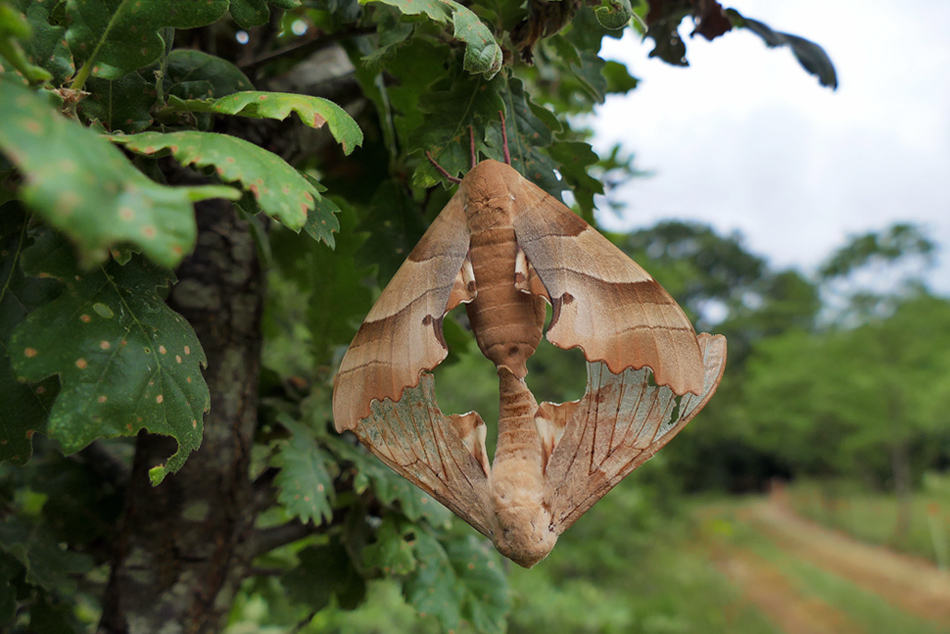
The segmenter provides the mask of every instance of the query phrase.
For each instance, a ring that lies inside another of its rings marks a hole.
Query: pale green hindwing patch
[[[433,375],[424,372],[418,386],[405,388],[397,403],[385,398],[382,402],[375,400],[371,403],[372,416],[360,421],[360,434],[378,451],[400,466],[423,462],[439,477],[444,479],[445,473],[442,457],[448,453],[448,448],[440,445],[432,431],[435,425],[441,425],[445,418],[436,401]]]
[[[651,368],[628,369],[618,375],[611,373],[604,362],[588,363],[588,387],[582,402],[596,402],[596,407],[588,413],[609,427],[609,432],[597,429],[596,434],[610,433],[611,439],[607,444],[612,450],[625,445],[643,449],[677,431],[692,418],[718,384],[721,373],[725,342],[714,339],[703,347],[704,359],[704,383],[702,394],[677,395],[667,386],[656,385]],[[605,460],[609,455],[599,456]]]

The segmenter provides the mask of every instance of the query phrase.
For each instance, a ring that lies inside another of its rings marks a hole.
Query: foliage
[[[777,452],[803,472],[817,474],[854,473],[876,482],[893,481],[892,448],[907,446],[916,455],[914,470],[919,476],[941,450],[925,440],[939,434],[948,406],[947,378],[950,374],[950,356],[945,352],[950,344],[950,302],[926,295],[904,302],[893,315],[850,330],[834,330],[815,335],[796,330],[762,344],[750,364],[749,376],[744,389],[750,417],[754,417],[757,441]]]
[[[79,632],[101,618],[154,631],[171,621],[209,632],[223,627],[233,602],[232,625],[314,632],[385,599],[438,630],[504,631],[512,596],[500,557],[441,507],[330,427],[330,370],[381,287],[450,196],[427,151],[452,175],[470,169],[470,138],[479,157],[504,158],[503,126],[514,166],[555,196],[571,191],[578,213],[593,221],[593,197],[605,191],[596,174],[625,165],[616,155],[601,158],[567,118],[637,86],[627,67],[598,57],[603,37],[619,37],[637,8],[622,0],[591,3],[312,0],[0,1],[0,543],[0,628]],[[795,276],[758,278],[763,264],[733,240],[696,227],[670,234],[666,266],[680,269],[679,289],[702,318],[708,302],[725,304],[734,323],[749,316],[748,293],[777,298],[753,340],[811,318],[813,311],[782,303],[809,293]],[[265,299],[256,273],[264,268],[269,285],[262,319],[253,305],[228,314],[223,280],[209,273],[210,261],[238,280],[244,272],[229,263],[255,260],[245,286]],[[674,34],[689,10],[674,0],[651,3],[646,22],[664,60],[686,51]],[[658,477],[616,514],[636,514],[644,531],[655,526],[651,509],[672,497],[671,480]],[[540,352],[531,378],[555,399],[572,375],[565,355]],[[135,519],[147,502],[140,485],[150,475],[157,499],[179,493],[165,533]],[[239,320],[252,322],[253,356],[234,361],[226,344],[207,336]],[[209,506],[238,521],[234,534],[187,549],[183,541],[208,530]],[[256,255],[219,227],[203,224],[201,209],[235,217],[241,234],[255,237]],[[463,325],[447,319],[444,330],[458,368],[467,368],[470,339]],[[704,37],[728,28],[727,13],[713,1],[694,20]],[[614,531],[591,551],[586,574],[616,561],[603,545],[621,539]],[[151,590],[129,598],[118,571],[131,560],[136,583],[156,580]],[[207,504],[206,481],[234,484],[235,497]],[[138,571],[138,559],[163,562],[162,575]],[[248,385],[232,379],[235,365],[252,368]],[[570,574],[571,562],[551,565],[554,578]],[[252,420],[249,445],[241,445],[244,419]],[[464,393],[465,374],[444,392]],[[248,418],[230,411],[234,402],[252,410]],[[217,455],[239,455],[233,464],[213,462]],[[785,37],[798,55],[805,45]]]

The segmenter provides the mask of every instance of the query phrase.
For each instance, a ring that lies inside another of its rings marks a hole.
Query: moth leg
[[[453,287],[449,296],[445,311],[446,313],[463,303],[469,303],[474,300],[477,295],[477,288],[470,255],[466,255],[461,268],[453,283]]]
[[[561,404],[556,404],[548,402],[542,402],[535,414],[535,422],[540,438],[542,450],[542,470],[546,469],[549,460],[562,436],[568,423],[573,417],[580,401],[572,401]]]
[[[449,416],[449,422],[450,426],[460,439],[466,450],[471,454],[487,476],[490,474],[490,466],[486,447],[487,427],[478,413],[473,411],[466,414]]]
[[[515,288],[525,293],[539,296],[544,298],[550,305],[551,301],[548,292],[534,268],[528,260],[526,255],[519,244],[517,250],[515,261],[515,267],[514,280]]]

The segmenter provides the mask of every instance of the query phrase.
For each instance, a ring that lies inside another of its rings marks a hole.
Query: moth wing
[[[359,421],[369,416],[372,400],[399,400],[405,388],[419,385],[421,373],[432,369],[445,359],[447,352],[442,330],[442,318],[452,304],[470,300],[474,291],[470,295],[462,280],[472,268],[468,265],[469,238],[462,198],[456,194],[435,220],[384,290],[356,334],[343,359],[334,381],[333,412],[337,432],[355,428]]]
[[[657,384],[669,386],[676,394],[700,394],[704,386],[702,357],[693,327],[675,300],[644,270],[612,243],[557,200],[522,177],[520,200],[514,201],[513,225],[519,245],[547,293],[554,310],[547,337],[553,344],[564,349],[580,346],[589,362],[603,361],[615,375],[629,368],[651,367]],[[538,287],[529,280],[521,286],[530,289]]]
[[[626,476],[666,445],[706,404],[718,386],[725,368],[727,342],[723,336],[703,333],[698,336],[703,362],[703,386],[700,394],[676,395],[669,386],[661,386],[650,380],[647,370],[628,369],[619,374],[613,374],[603,362],[588,364],[588,389],[580,401],[556,405],[543,402],[536,415],[537,425],[549,444],[545,453],[551,455],[545,466],[544,500],[551,510],[555,530],[560,534]]]
[[[488,456],[485,446],[486,426],[477,413],[449,416],[444,416],[436,404],[433,376],[424,372],[418,385],[405,389],[397,402],[387,399],[373,402],[370,415],[360,420],[353,430],[367,448],[394,470],[434,497],[484,535],[491,537],[491,511]]]

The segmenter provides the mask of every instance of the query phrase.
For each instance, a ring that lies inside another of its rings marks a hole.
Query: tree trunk
[[[260,327],[263,285],[254,239],[230,202],[215,200],[196,205],[199,234],[196,252],[183,263],[168,303],[193,325],[209,359],[205,375],[211,393],[211,412],[205,415],[202,446],[188,460],[182,469],[155,488],[150,485],[146,472],[172,454],[176,445],[171,438],[144,434],[139,436],[124,512],[119,525],[99,631],[106,633],[192,633],[220,631],[249,561],[248,537],[255,518],[249,507],[252,495],[248,469],[256,417],[261,340]]]

